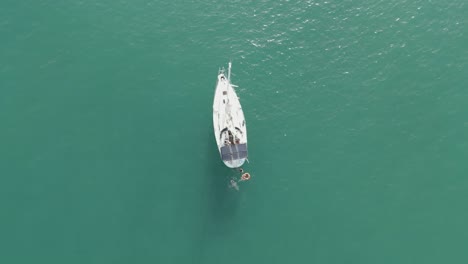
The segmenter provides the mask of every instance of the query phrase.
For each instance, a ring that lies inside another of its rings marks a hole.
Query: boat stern
[[[237,168],[242,166],[247,158],[248,153],[247,149],[247,145],[246,143],[242,143],[240,144],[231,144],[225,145],[220,148],[220,152],[221,158],[226,166],[230,168]]]
[[[232,168],[238,168],[242,166],[245,162],[246,158],[242,159],[226,161],[223,160],[224,163],[227,167]]]

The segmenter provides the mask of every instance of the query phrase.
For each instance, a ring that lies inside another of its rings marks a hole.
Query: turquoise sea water
[[[468,96],[467,1],[448,1],[229,1],[11,1],[0,1],[0,263],[387,263],[467,263],[465,245],[467,240],[468,164]],[[239,193],[227,187],[230,178],[239,175],[222,165],[215,143],[212,126],[212,103],[218,68],[225,66],[230,59],[233,63],[233,80],[245,112],[249,138],[249,163],[243,167],[252,174],[252,180],[241,184]]]

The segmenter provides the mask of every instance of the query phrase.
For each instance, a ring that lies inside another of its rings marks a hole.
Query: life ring
[[[241,179],[242,181],[246,181],[250,179],[250,177],[251,177],[249,173],[244,173],[243,175],[242,173]]]

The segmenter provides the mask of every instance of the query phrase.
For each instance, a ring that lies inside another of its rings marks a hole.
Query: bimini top
[[[220,150],[221,154],[221,157],[223,161],[229,161],[234,160],[243,159],[247,158],[247,144],[243,143],[244,144],[234,144],[226,145],[222,146]]]

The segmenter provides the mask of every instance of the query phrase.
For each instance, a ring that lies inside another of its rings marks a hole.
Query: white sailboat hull
[[[215,92],[213,106],[213,119],[214,133],[221,158],[225,165],[230,168],[237,168],[242,166],[247,159],[247,133],[246,124],[243,111],[238,97],[233,87],[228,78],[227,79],[223,72],[218,73],[218,79]]]

